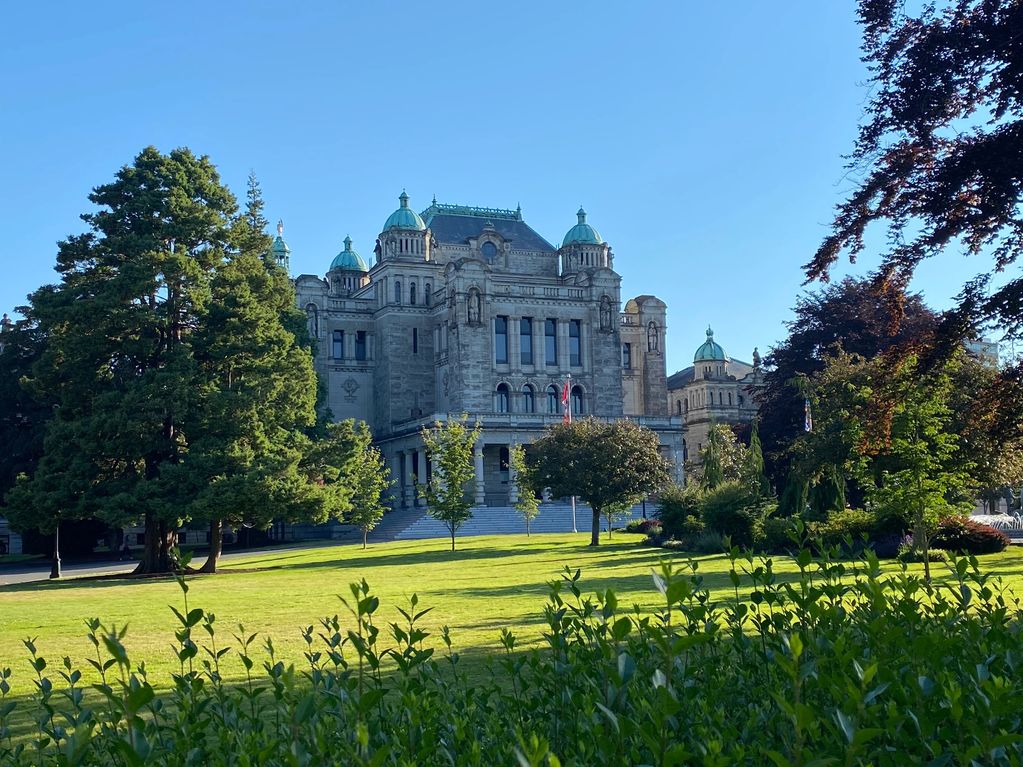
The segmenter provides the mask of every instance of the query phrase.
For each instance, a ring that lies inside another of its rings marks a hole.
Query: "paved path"
[[[94,562],[79,564],[65,564],[62,568],[62,581],[84,577],[129,573],[137,567],[138,561],[126,561],[122,562]],[[14,585],[48,580],[50,571],[50,562],[44,561],[20,567],[0,568],[0,586]],[[233,560],[269,555],[278,552],[292,551],[303,548],[316,548],[335,545],[350,545],[352,542],[343,542],[323,540],[304,543],[299,545],[274,548],[262,548],[226,553],[222,555],[220,563],[227,563]],[[200,566],[205,559],[205,555],[198,555],[192,566]]]

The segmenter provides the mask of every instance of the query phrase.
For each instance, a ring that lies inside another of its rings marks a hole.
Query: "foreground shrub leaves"
[[[1023,681],[1019,678],[1021,606],[982,571],[976,557],[951,561],[946,584],[931,586],[905,568],[884,575],[873,553],[857,563],[814,556],[806,545],[794,556],[800,574],[785,581],[775,574],[773,560],[730,550],[727,588],[712,593],[695,561],[679,566],[664,562],[651,576],[662,605],[651,613],[620,605],[612,589],[586,597],[581,572],[568,569],[549,588],[542,648],[522,651],[511,628],[501,631],[501,653],[487,660],[482,674],[466,675],[448,629],[442,630],[439,652],[420,623],[428,611],[414,594],[383,629],[382,607],[365,581],[353,584],[341,601],[348,615],[327,617],[301,631],[306,647],[301,663],[278,657],[272,639],[238,628],[224,644],[213,614],[189,605],[185,576],[178,576],[184,602],[171,650],[179,662],[169,693],[157,694],[143,664],[133,665],[125,645],[126,628],[86,621],[95,657],[88,660],[90,684],[68,657],[55,667],[41,654],[39,638],[25,640],[35,691],[27,700],[10,697],[12,669],[0,667],[0,764],[61,765],[519,765],[523,767],[611,764],[792,766],[946,764],[1019,765],[1023,756]],[[241,682],[223,681],[243,671]]]

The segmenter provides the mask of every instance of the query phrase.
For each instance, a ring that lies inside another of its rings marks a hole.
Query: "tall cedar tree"
[[[421,434],[429,457],[432,463],[432,475],[425,486],[416,485],[426,500],[428,513],[445,524],[451,536],[451,550],[455,551],[455,535],[458,529],[472,517],[472,483],[475,476],[474,449],[482,430],[478,422],[470,429],[467,416],[463,415],[460,419],[451,419],[443,423],[437,422],[433,428],[423,428]]]
[[[532,445],[526,455],[535,491],[550,490],[555,497],[576,496],[590,505],[592,513],[591,546],[599,545],[601,516],[608,508],[637,503],[647,494],[656,492],[670,483],[669,464],[661,454],[656,434],[627,420],[620,420],[604,423],[591,417],[553,427]]]
[[[300,465],[310,446],[302,430],[314,424],[316,381],[309,352],[283,324],[296,302],[290,279],[281,268],[265,260],[271,239],[250,227],[263,203],[251,175],[246,214],[236,220],[232,238],[238,249],[227,254],[211,279],[211,299],[192,336],[191,346],[197,368],[196,407],[185,430],[190,439],[187,458],[167,472],[178,474],[182,486],[191,486],[193,502],[186,509],[191,520],[206,520],[210,526],[210,550],[202,571],[214,573],[221,552],[223,524],[267,527],[274,518],[315,517],[322,488],[310,484]]]
[[[59,285],[45,286],[32,295],[29,314],[46,334],[46,349],[33,370],[31,386],[57,403],[45,437],[43,456],[31,478],[16,488],[17,502],[43,520],[58,515],[98,517],[115,526],[144,520],[146,545],[139,572],[167,571],[174,528],[202,506],[196,483],[219,473],[235,498],[246,497],[257,506],[265,498],[250,485],[241,490],[242,465],[261,466],[246,476],[264,481],[282,467],[265,456],[265,443],[251,442],[237,432],[246,429],[268,441],[280,437],[277,428],[292,417],[288,432],[311,421],[311,406],[303,403],[304,392],[284,392],[290,386],[307,387],[312,379],[311,358],[293,351],[294,337],[281,331],[279,316],[290,297],[284,276],[270,274],[248,248],[238,248],[237,204],[208,159],[181,148],[165,156],[150,146],[118,172],[114,181],[96,188],[89,198],[100,210],[82,216],[92,230],[60,242],[58,257]],[[215,419],[216,413],[242,417],[249,396],[249,409],[236,433]],[[222,342],[211,340],[210,324],[228,331]],[[282,406],[284,413],[252,412],[268,403]],[[254,293],[269,301],[266,312],[257,307]],[[244,294],[225,303],[233,287]],[[232,515],[243,501],[232,502]]]

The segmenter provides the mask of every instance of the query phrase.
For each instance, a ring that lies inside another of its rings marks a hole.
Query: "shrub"
[[[943,517],[932,537],[930,545],[934,548],[965,554],[985,554],[1003,551],[1012,541],[1003,531],[974,521],[966,517]]]
[[[661,493],[658,502],[656,516],[661,523],[665,535],[677,538],[682,538],[687,534],[684,530],[686,520],[700,517],[700,500],[703,494],[696,485],[683,486],[679,485],[673,485]]]
[[[719,533],[711,531],[706,531],[699,535],[685,541],[686,545],[686,549],[701,554],[719,554],[727,550],[725,542],[724,536]]]
[[[662,527],[660,521],[656,519],[633,519],[625,526],[625,531],[631,533],[638,533],[646,535],[660,535],[662,531]]]
[[[877,521],[875,515],[868,511],[855,509],[845,509],[847,510],[832,512],[824,522],[813,523],[811,527],[811,534],[818,537],[823,545],[833,547],[837,546],[845,548],[848,539],[851,544],[853,552],[859,552],[863,547],[864,535],[868,539],[874,536]]]
[[[762,536],[763,508],[752,499],[747,488],[737,482],[727,482],[706,493],[700,504],[702,519],[708,530],[730,538],[733,545],[742,546],[750,546]]]
[[[0,764],[51,766],[298,764],[308,765],[515,764],[548,767],[555,764],[1020,764],[1023,742],[1015,735],[1023,702],[1023,675],[1016,673],[1021,612],[974,560],[958,560],[951,572],[953,595],[971,594],[970,610],[941,587],[880,572],[875,561],[836,566],[803,550],[795,580],[776,577],[765,560],[730,555],[728,580],[715,592],[693,562],[676,567],[665,561],[653,575],[657,606],[650,612],[622,605],[610,589],[588,597],[579,571],[569,569],[549,587],[540,646],[523,650],[511,628],[501,630],[501,653],[483,658],[484,674],[466,673],[446,628],[437,642],[420,622],[426,610],[414,594],[392,621],[365,581],[349,586],[344,617],[333,616],[303,630],[304,660],[280,657],[271,638],[220,630],[214,615],[196,606],[177,612],[172,648],[181,669],[171,680],[156,680],[129,653],[125,630],[87,620],[89,638],[96,648],[91,687],[71,660],[49,665],[37,640],[25,640],[36,691],[25,697],[10,696],[11,668],[0,667]],[[244,668],[241,684],[229,684],[224,677]],[[692,758],[712,745],[714,760]]]
[[[798,545],[793,542],[791,535],[796,530],[796,519],[792,517],[769,517],[764,521],[763,530],[763,537],[760,542],[759,549],[768,553],[786,553],[798,549]]]

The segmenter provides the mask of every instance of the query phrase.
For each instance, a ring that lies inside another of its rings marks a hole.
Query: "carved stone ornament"
[[[348,401],[354,401],[356,397],[356,393],[359,387],[358,383],[354,378],[350,377],[343,382],[342,387],[345,393],[345,399]]]

